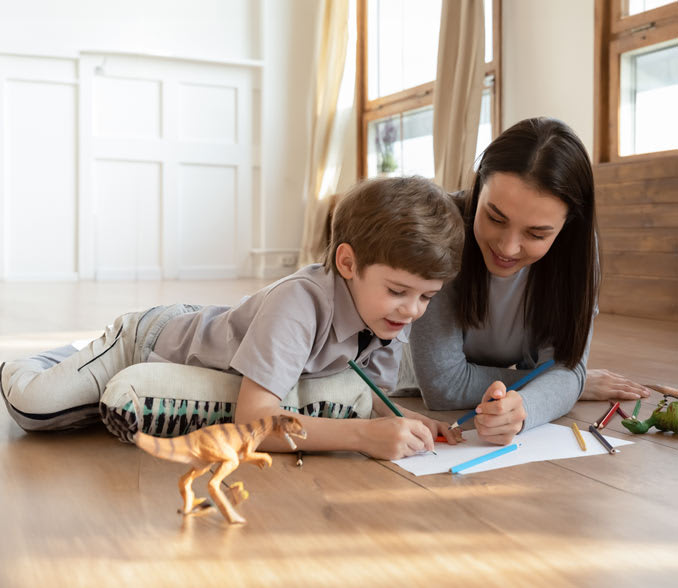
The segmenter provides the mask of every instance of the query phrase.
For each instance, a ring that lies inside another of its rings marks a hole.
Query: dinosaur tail
[[[128,392],[133,405],[136,418],[136,423],[133,427],[133,433],[132,440],[139,448],[156,457],[176,462],[189,463],[193,461],[193,457],[188,450],[187,441],[185,437],[172,438],[164,438],[152,436],[142,432],[140,428],[143,421],[143,411],[140,400],[132,386]]]
[[[136,445],[148,453],[156,457],[167,460],[182,463],[194,463],[195,457],[190,450],[185,436],[170,438],[164,438],[156,437],[137,431],[133,438]]]

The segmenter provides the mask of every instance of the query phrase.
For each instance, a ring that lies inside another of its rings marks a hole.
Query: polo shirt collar
[[[332,323],[338,342],[342,342],[355,335],[364,329],[368,328],[360,316],[356,308],[351,294],[345,279],[333,271],[334,279],[334,311]],[[401,329],[395,339],[403,343],[408,343],[410,327],[406,326],[405,328]]]

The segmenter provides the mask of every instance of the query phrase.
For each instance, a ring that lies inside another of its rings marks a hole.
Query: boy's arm
[[[279,405],[279,398],[249,378],[244,376],[236,406],[235,423],[246,423],[269,415],[286,414],[298,418],[307,432],[307,440],[295,440],[300,450],[319,451],[360,451],[379,459],[397,459],[433,449],[433,440],[430,429],[418,419],[402,418],[391,416],[373,419],[332,419],[306,416],[282,410]],[[282,452],[290,452],[289,446],[281,439],[270,437],[263,441],[260,447],[263,451]]]

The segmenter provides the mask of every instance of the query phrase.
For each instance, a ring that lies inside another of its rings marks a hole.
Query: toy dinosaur
[[[621,420],[623,426],[631,432],[637,434],[645,433],[653,426],[661,431],[671,431],[678,434],[678,401],[668,402],[668,396],[672,396],[678,398],[678,390],[667,386],[651,385],[645,385],[665,395],[647,420],[641,421],[634,417]],[[666,408],[665,412],[662,411]]]
[[[153,456],[172,461],[190,464],[192,468],[179,479],[179,490],[184,502],[183,515],[191,514],[204,507],[205,498],[196,498],[192,488],[193,481],[207,472],[213,464],[219,464],[208,484],[209,492],[224,517],[231,523],[246,523],[245,519],[236,512],[233,506],[219,488],[223,479],[230,474],[243,462],[253,462],[261,468],[273,462],[269,454],[255,451],[262,440],[271,433],[285,438],[292,450],[297,449],[292,437],[306,439],[306,434],[299,420],[290,416],[278,415],[263,418],[247,424],[216,424],[199,429],[182,436],[169,438],[154,437],[138,431],[132,436],[136,445]],[[233,498],[237,503],[247,498],[249,494],[244,489],[242,482],[237,482],[229,486]]]

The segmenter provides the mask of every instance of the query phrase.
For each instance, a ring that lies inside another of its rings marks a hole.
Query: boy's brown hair
[[[464,226],[459,210],[451,196],[433,182],[422,177],[379,178],[363,181],[354,186],[340,201],[334,213],[329,247],[325,255],[324,264],[326,269],[338,272],[335,261],[337,248],[341,243],[349,243],[355,252],[358,273],[371,264],[382,264],[418,275],[425,279],[441,279],[446,281],[455,277],[459,270],[464,240]]]

